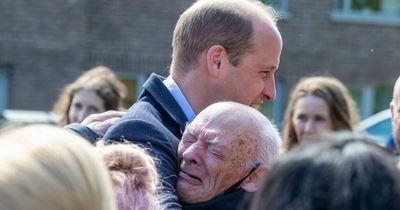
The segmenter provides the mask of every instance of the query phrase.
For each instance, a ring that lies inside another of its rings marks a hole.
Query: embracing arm
[[[65,129],[71,130],[75,132],[93,144],[94,143],[105,134],[109,127],[119,120],[119,119],[127,113],[125,112],[111,110],[105,112],[91,115],[86,118],[80,123],[74,123],[64,126]]]

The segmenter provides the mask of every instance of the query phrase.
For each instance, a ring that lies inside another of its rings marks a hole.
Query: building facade
[[[123,0],[111,1],[99,0],[35,1],[13,0],[0,0],[0,109],[51,110],[54,102],[63,87],[77,78],[83,71],[98,65],[105,65],[117,72],[118,76],[126,82],[130,90],[130,104],[134,101],[141,89],[141,85],[152,71],[166,76],[171,58],[171,44],[174,25],[181,13],[195,1],[191,0],[139,0],[131,1]],[[400,0],[326,0],[322,1],[302,0],[264,0],[265,3],[272,4],[282,16],[279,26],[284,42],[280,68],[276,73],[278,98],[274,103],[265,103],[264,112],[279,123],[282,118],[288,95],[292,87],[301,77],[313,75],[328,75],[337,77],[349,87],[358,103],[361,115],[365,117],[387,107],[391,97],[391,87],[400,72],[398,61],[400,57]]]

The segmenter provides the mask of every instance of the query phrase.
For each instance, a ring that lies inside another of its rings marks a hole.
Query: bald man
[[[220,102],[209,106],[201,112],[186,128],[178,147],[178,157],[180,164],[180,170],[177,185],[177,193],[184,210],[220,209],[229,210],[238,209],[245,195],[256,192],[263,176],[273,161],[277,159],[281,143],[281,139],[275,126],[263,115],[258,111],[242,104],[231,102]]]

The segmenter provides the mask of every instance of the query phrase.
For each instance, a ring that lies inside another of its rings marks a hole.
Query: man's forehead
[[[233,127],[229,125],[225,125],[225,123],[207,123],[193,122],[186,127],[186,132],[187,132],[195,136],[201,136],[208,137],[211,144],[219,142],[222,140],[225,140],[221,142],[224,142],[233,144],[236,143],[240,143],[247,139],[251,138],[251,135],[248,134],[248,132],[241,128]],[[241,145],[251,144],[249,141]]]

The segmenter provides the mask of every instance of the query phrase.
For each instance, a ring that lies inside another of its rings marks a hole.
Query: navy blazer
[[[153,73],[145,83],[143,92],[140,94],[138,102],[132,105],[125,116],[119,121],[107,130],[104,138],[112,140],[127,140],[145,147],[150,154],[156,159],[156,165],[161,178],[161,182],[165,195],[162,196],[161,203],[167,209],[181,209],[175,191],[179,167],[177,157],[177,148],[186,124],[187,120],[181,108],[163,83],[164,78]]]

